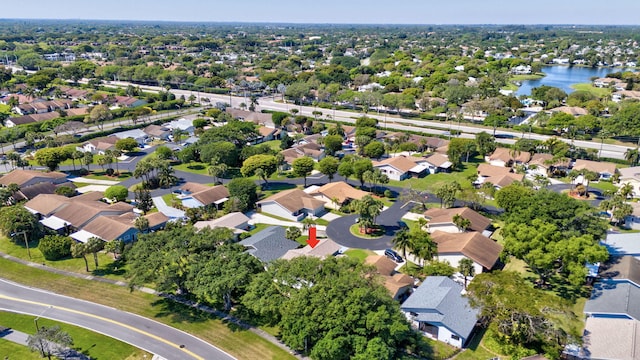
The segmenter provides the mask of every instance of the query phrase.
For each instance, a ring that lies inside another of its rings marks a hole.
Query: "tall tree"
[[[340,164],[338,159],[331,156],[327,156],[318,162],[318,170],[323,174],[327,176],[331,183],[334,177],[334,176],[338,170],[339,164]]]
[[[51,360],[54,353],[70,346],[73,344],[73,340],[69,334],[61,329],[59,326],[43,327],[38,328],[36,334],[27,336],[27,344],[31,350],[40,352],[42,357],[46,356],[50,360]]]
[[[314,168],[315,164],[314,160],[308,156],[304,156],[293,160],[292,165],[293,171],[296,176],[300,176],[304,178],[304,187],[308,186],[306,182],[308,176],[310,175]]]
[[[260,154],[254,155],[246,159],[243,163],[241,170],[241,172],[244,176],[249,177],[255,175],[259,175],[267,186],[268,184],[268,179],[277,169],[277,162],[275,156],[271,155]],[[261,170],[257,173],[256,172],[257,170]]]
[[[467,283],[468,277],[473,277],[475,274],[475,269],[474,264],[472,260],[468,258],[464,258],[459,261],[458,268],[459,272],[463,275],[464,279],[464,288],[467,289]]]

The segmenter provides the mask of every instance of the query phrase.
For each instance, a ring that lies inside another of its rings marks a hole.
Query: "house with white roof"
[[[169,129],[173,131],[173,130],[178,129],[192,136],[194,135],[195,129],[193,125],[193,120],[189,120],[184,118],[179,118],[181,119],[174,120],[168,123],[161,125],[164,127]]]

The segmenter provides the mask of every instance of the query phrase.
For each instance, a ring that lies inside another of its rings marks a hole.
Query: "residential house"
[[[627,319],[595,317],[588,317],[585,323],[585,327],[582,342],[582,348],[579,354],[575,354],[578,359],[601,359],[634,360],[640,358],[640,321]]]
[[[275,125],[272,120],[272,114],[270,113],[255,112],[227,107],[225,111],[229,114],[235,119],[249,122],[253,122],[258,125],[267,126],[265,127],[275,128]]]
[[[31,170],[16,169],[1,177],[0,178],[0,186],[6,187],[11,184],[17,184],[21,189],[29,186],[41,183],[60,184],[67,182],[67,175],[60,172],[46,172]]]
[[[633,187],[633,196],[640,196],[640,166],[634,166],[636,167],[623,168],[617,169],[620,175],[619,180],[621,184],[630,183]]]
[[[428,232],[441,231],[449,233],[457,233],[462,232],[454,223],[453,218],[457,215],[465,219],[469,220],[470,224],[468,230],[476,231],[482,233],[486,231],[488,236],[491,232],[487,230],[491,225],[492,220],[467,207],[463,207],[461,208],[432,208],[425,211],[424,215],[428,222],[426,226]]]
[[[194,227],[197,229],[209,228],[213,229],[217,228],[222,227],[230,229],[237,235],[245,232],[250,229],[251,225],[249,225],[250,218],[240,212],[233,212],[216,219],[205,221],[199,221],[194,224]]]
[[[88,100],[90,95],[90,91],[86,90],[68,87],[61,87],[61,91],[63,92],[64,96],[73,101],[84,101]]]
[[[640,234],[636,233],[617,233],[609,232],[604,240],[600,244],[606,247],[611,256],[630,256],[640,258]]]
[[[318,243],[313,247],[311,245],[307,245],[301,248],[293,249],[286,252],[281,258],[282,259],[290,260],[294,258],[302,256],[313,257],[324,259],[338,254],[342,246],[336,243],[330,239],[318,239]]]
[[[413,176],[424,176],[427,172],[428,166],[424,159],[401,155],[399,156],[392,157],[379,161],[373,161],[373,167],[379,169],[383,174],[387,175],[389,179],[399,181],[404,180]]]
[[[116,133],[112,134],[111,137],[115,137],[118,139],[123,139],[130,138],[136,140],[136,141],[140,147],[143,147],[147,140],[148,136],[143,130],[139,129],[131,129],[133,130],[129,130]]]
[[[476,275],[486,270],[491,270],[496,264],[502,251],[502,245],[476,231],[472,231],[463,233],[450,233],[442,231],[435,231],[431,233],[433,241],[438,245],[438,259],[449,262],[453,267],[457,267],[461,259],[466,258],[472,260]]]
[[[359,200],[370,193],[355,188],[343,181],[330,183],[314,188],[308,193],[315,198],[324,202],[326,207],[336,209],[338,209],[353,200]]]
[[[632,209],[632,213],[624,218],[624,227],[634,230],[640,230],[640,203],[636,202],[630,202],[629,205],[631,205]]]
[[[256,144],[273,140],[277,139],[278,135],[280,134],[280,130],[278,129],[268,127],[264,126],[258,126],[257,131],[259,135],[260,136],[251,143]]]
[[[294,160],[298,158],[306,156],[311,157],[315,161],[320,161],[325,156],[324,149],[319,145],[315,143],[308,143],[306,144],[297,145],[289,149],[283,150],[282,149],[281,153],[284,157],[285,163],[290,167]]]
[[[580,107],[568,106],[562,106],[551,109],[547,111],[552,114],[557,112],[561,112],[567,114],[577,117],[581,116],[586,115],[588,114],[588,110],[585,109]]]
[[[92,139],[84,143],[80,146],[75,148],[79,151],[84,152],[89,152],[93,154],[98,154],[102,155],[108,150],[116,150],[115,145],[118,140],[118,138],[114,136],[109,136],[105,137],[101,137]]]
[[[425,335],[459,348],[464,347],[472,336],[480,311],[471,306],[468,299],[462,295],[463,286],[444,276],[429,276],[409,297],[400,307],[414,327],[421,331]]]
[[[430,174],[434,174],[442,172],[449,172],[453,165],[449,160],[447,154],[434,153],[424,158],[424,161],[427,166],[427,170]]]
[[[258,259],[265,264],[282,257],[290,250],[298,248],[300,244],[285,237],[286,231],[286,227],[280,226],[271,226],[239,242],[248,249],[247,252]]]
[[[601,265],[598,276],[601,282],[610,283],[621,283],[628,282],[640,288],[640,260],[632,256],[616,256],[609,259],[606,264]]]
[[[179,118],[181,119],[174,120],[168,123],[162,125],[162,126],[171,130],[172,131],[176,130],[176,129],[181,131],[189,135],[189,136],[193,136],[195,132],[195,128],[193,125],[193,120],[189,120],[184,118]]]
[[[310,195],[299,189],[292,189],[280,192],[256,203],[262,212],[284,218],[288,220],[297,221],[304,219],[307,215],[318,216],[324,212],[324,202]]]
[[[12,117],[8,118],[5,122],[5,127],[12,127],[25,124],[41,122],[58,118],[61,116],[58,112],[48,112],[46,113],[26,115],[16,117]]]
[[[168,128],[161,126],[152,124],[144,128],[143,131],[150,139],[158,140],[162,140],[166,141],[169,140],[169,135],[171,135],[172,131]]]
[[[98,216],[89,222],[78,231],[72,233],[68,236],[79,242],[86,243],[90,238],[95,237],[99,238],[105,241],[111,241],[118,240],[127,243],[133,242],[137,237],[140,231],[135,227],[134,222],[136,216],[132,211],[118,216]]]
[[[151,213],[144,215],[148,222],[148,227],[147,231],[151,231],[152,232],[164,229],[167,223],[171,219],[165,215],[161,212],[154,212],[156,213]]]
[[[610,180],[616,172],[616,164],[609,162],[603,162],[580,159],[578,159],[573,163],[572,169],[577,171],[586,170],[592,171],[599,174],[601,180]]]
[[[640,287],[628,282],[615,283],[597,282],[593,287],[592,294],[585,304],[584,313],[588,316],[608,318],[623,318],[636,320],[640,319]]]
[[[408,141],[412,142],[417,143],[419,149],[426,149],[426,150],[443,154],[446,154],[448,149],[449,143],[450,141],[445,139],[434,137],[426,137],[415,135],[411,135]]]
[[[640,91],[628,90],[620,90],[622,91],[617,91],[612,94],[612,101],[617,102],[619,102],[626,99],[640,99]]]
[[[498,148],[490,155],[485,156],[485,161],[494,166],[505,167],[511,167],[515,165],[520,165],[528,163],[531,159],[531,154],[528,152],[516,151],[515,153],[513,150],[505,148]]]
[[[527,165],[528,169],[528,173],[534,176],[537,175],[545,176],[546,177],[553,173],[557,171],[565,172],[568,171],[570,161],[566,159],[556,159],[555,161],[553,155],[545,153],[535,153],[531,158]]]
[[[490,183],[494,185],[495,188],[500,189],[509,185],[516,181],[522,181],[524,178],[524,174],[520,174],[512,173],[510,168],[490,165],[490,164],[483,163],[478,166],[478,178],[475,183],[476,184]]]
[[[43,182],[32,185],[25,186],[21,188],[11,196],[15,202],[26,200],[30,200],[41,194],[55,194],[55,192],[58,187],[65,186],[75,190],[76,186],[71,182],[67,182],[56,184],[46,182]]]
[[[395,271],[396,263],[385,256],[381,255],[370,255],[365,260],[365,264],[373,266],[376,268],[376,272],[383,278],[385,286],[394,300],[403,301],[410,293],[414,284],[414,280],[410,276]]]
[[[192,182],[187,182],[179,189],[183,192],[181,198],[183,206],[190,208],[195,208],[213,206],[220,209],[229,198],[229,193],[226,187],[222,185],[219,185],[211,187],[206,185]]]
[[[626,83],[620,79],[614,78],[598,78],[594,80],[593,81],[593,86],[595,87],[602,88],[615,87],[619,85],[624,84],[626,87]]]
[[[67,205],[70,199],[64,196],[55,194],[41,194],[26,202],[23,206],[30,212],[35,215],[40,219],[48,217],[54,213],[58,210]]]

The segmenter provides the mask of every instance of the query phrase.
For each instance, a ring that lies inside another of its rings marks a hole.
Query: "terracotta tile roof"
[[[572,170],[581,170],[585,169],[599,173],[603,173],[614,174],[616,170],[616,164],[608,162],[602,162],[586,160],[581,159],[577,159],[574,164]]]
[[[472,230],[481,232],[488,228],[491,223],[491,219],[487,218],[473,210],[467,207],[460,208],[451,208],[447,209],[437,208],[428,209],[424,214],[429,221],[429,224],[453,223],[453,219],[456,214],[470,221],[470,229]]]
[[[303,191],[299,189],[290,189],[278,193],[258,202],[260,204],[271,201],[276,202],[292,213],[294,213],[303,209],[315,209],[324,206],[324,202],[314,198]]]
[[[359,200],[370,193],[355,188],[348,184],[343,181],[338,181],[340,182],[329,183],[322,186],[315,190],[311,195],[317,194],[321,194],[330,199],[338,198],[338,203],[344,203],[346,200],[351,199]]]
[[[461,253],[472,260],[485,268],[490,269],[496,264],[502,250],[502,246],[496,242],[484,236],[480,232],[449,233],[440,231],[436,231],[431,234],[434,241],[438,246],[438,250],[439,254],[452,254]]]
[[[33,170],[28,170],[16,169],[11,172],[5,175],[0,178],[0,184],[6,186],[12,183],[16,183],[19,187],[35,178],[42,178],[42,182],[48,182],[48,178],[52,181],[58,180],[66,178],[66,174],[59,172],[45,172]]]
[[[490,161],[500,160],[506,163],[510,161],[518,162],[523,163],[527,163],[531,158],[531,154],[528,152],[523,152],[519,151],[512,154],[512,150],[505,148],[498,148],[488,157]]]

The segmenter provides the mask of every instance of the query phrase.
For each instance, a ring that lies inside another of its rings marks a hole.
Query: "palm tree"
[[[406,256],[407,248],[411,248],[412,240],[409,233],[406,229],[402,229],[396,233],[396,235],[392,241],[392,244],[397,248],[401,250],[404,258],[406,259]]]
[[[208,168],[208,174],[213,177],[216,184],[219,180],[224,174],[228,169],[227,165],[223,163],[215,165],[210,165]]]
[[[473,277],[475,274],[475,269],[473,265],[473,261],[472,260],[467,258],[464,258],[459,261],[458,269],[460,273],[464,276],[464,287],[466,290],[467,286],[467,277]]]
[[[626,199],[633,196],[634,192],[634,188],[632,184],[628,183],[626,183],[622,185],[619,190],[619,194],[625,198]]]
[[[430,261],[438,255],[438,249],[437,245],[426,231],[421,231],[419,237],[416,237],[412,243],[412,250],[415,255],[422,260],[422,267],[425,261]]]
[[[629,162],[631,166],[633,166],[637,164],[640,159],[640,151],[638,147],[634,148],[636,149],[628,149],[625,153],[625,160]]]

